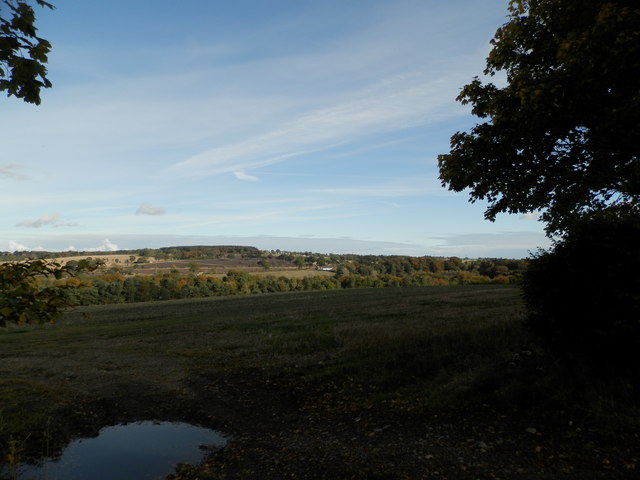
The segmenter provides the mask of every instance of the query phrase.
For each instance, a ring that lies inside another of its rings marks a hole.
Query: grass
[[[446,376],[470,378],[470,368],[479,369],[478,361],[492,362],[518,348],[521,337],[522,308],[517,289],[504,286],[450,287],[344,290],[88,307],[82,309],[92,316],[84,320],[79,312],[70,314],[56,326],[10,329],[0,335],[0,347],[5,360],[0,371],[24,382],[40,382],[44,385],[65,385],[82,390],[83,386],[66,378],[90,381],[103,378],[93,370],[103,364],[127,365],[129,371],[118,374],[133,379],[155,377],[157,373],[146,371],[152,360],[175,374],[160,381],[183,382],[189,370],[231,372],[259,368],[273,375],[287,371],[291,382],[343,384],[349,379],[356,392],[382,388],[389,395],[401,395],[423,381]],[[452,378],[447,383],[463,384],[463,380]],[[372,383],[370,372],[373,368],[378,374]]]
[[[510,286],[479,285],[463,286],[320,291],[87,307],[66,315],[57,326],[10,328],[0,333],[0,398],[3,408],[0,450],[7,452],[11,441],[24,438],[31,451],[39,451],[46,431],[60,438],[125,418],[187,417],[204,408],[216,392],[215,402],[228,402],[230,411],[245,403],[291,402],[296,410],[311,415],[338,416],[357,411],[420,417],[443,411],[473,411],[483,405],[504,409],[556,407],[558,386],[562,380],[550,371],[532,345],[523,325],[524,309],[518,288]],[[594,388],[595,401],[611,407],[608,399]],[[92,316],[83,319],[82,311]]]

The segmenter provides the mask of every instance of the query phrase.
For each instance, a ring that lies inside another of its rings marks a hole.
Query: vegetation
[[[99,266],[98,262],[84,260],[73,265],[67,265],[63,266],[57,263],[43,260],[30,260],[19,262],[12,262],[0,264],[0,326],[4,327],[9,323],[21,324],[28,323],[53,323],[61,316],[64,309],[68,308],[71,304],[59,285],[54,285],[43,283],[43,277],[51,277],[59,279],[73,275],[81,271],[93,270]]]
[[[317,254],[259,250],[253,247],[207,246],[191,247],[175,247],[153,250],[149,249],[99,253],[92,252],[93,257],[74,256],[65,261],[64,254],[53,252],[17,252],[0,254],[0,259],[11,260],[5,266],[30,264],[33,280],[28,286],[59,305],[89,305],[111,303],[124,303],[230,295],[353,288],[475,284],[518,284],[526,270],[527,260],[497,259],[471,259],[427,257]],[[36,272],[36,266],[48,265],[44,259],[15,261],[30,255],[53,258],[66,265],[57,275],[51,275],[43,271]],[[8,299],[11,288],[21,288],[17,276],[3,288]],[[92,265],[91,271],[85,270],[86,265]],[[49,279],[35,278],[49,275]],[[217,273],[222,267],[226,273]]]
[[[635,0],[511,0],[509,21],[496,32],[484,73],[492,76],[500,72],[506,73],[507,85],[501,88],[492,83],[484,84],[477,78],[463,88],[458,100],[465,104],[471,104],[473,113],[486,121],[475,126],[470,133],[456,133],[451,139],[451,153],[439,156],[440,174],[443,184],[456,191],[470,190],[471,201],[486,199],[489,203],[485,216],[492,221],[499,212],[520,213],[540,210],[550,232],[561,233],[570,229],[573,222],[586,215],[616,206],[618,213],[640,215],[640,86],[628,79],[640,77],[640,10]]]
[[[230,445],[198,467],[185,467],[173,478],[446,478],[634,478],[638,461],[638,371],[640,292],[640,90],[635,80],[640,72],[640,11],[633,0],[510,0],[510,20],[496,32],[485,74],[506,73],[507,85],[502,88],[474,79],[458,97],[486,122],[452,137],[450,153],[439,156],[440,178],[452,191],[470,190],[471,201],[489,200],[485,216],[541,210],[549,234],[561,235],[553,251],[540,253],[529,262],[517,260],[366,256],[260,251],[252,247],[177,247],[130,251],[126,269],[115,263],[91,274],[77,276],[78,269],[98,263],[48,262],[49,252],[5,254],[0,270],[0,334],[0,455],[14,468],[21,459],[40,456],[53,435],[59,448],[74,435],[94,433],[105,424],[148,418],[174,418],[213,426],[235,435]],[[1,0],[0,19],[0,89],[37,105],[41,88],[49,88],[45,66],[50,45],[36,35],[33,10],[25,0]],[[68,305],[169,300],[161,304],[88,306],[92,319],[67,311],[58,329],[30,328],[24,324],[56,321]],[[246,261],[222,277],[197,272],[210,260]],[[329,276],[290,276],[273,273],[279,268],[297,270],[321,267],[331,270]],[[138,274],[164,260],[169,272]],[[524,303],[515,287],[524,276]],[[239,294],[244,298],[192,299]],[[533,343],[527,325],[541,342],[542,348]]]
[[[571,366],[573,370],[608,377],[622,377],[635,381],[640,380],[640,279],[640,220],[599,218],[583,223],[580,229],[573,231],[559,242],[553,252],[542,253],[532,260],[528,271],[525,275],[524,292],[529,312],[529,322],[532,330],[553,355]]]
[[[70,437],[95,434],[103,425],[142,419],[184,420],[217,429],[230,436],[230,443],[197,468],[183,467],[177,478],[308,478],[497,478],[532,479],[633,478],[639,444],[632,432],[638,418],[634,411],[610,402],[602,383],[581,384],[556,376],[556,369],[532,346],[523,324],[524,310],[518,287],[497,285],[336,290],[87,307],[90,319],[77,312],[68,314],[53,328],[13,327],[0,333],[2,416],[0,442],[3,458],[15,441],[23,447],[22,458],[41,455],[49,441],[49,452],[56,453]]]
[[[46,65],[51,47],[50,43],[46,40],[37,36],[37,29],[35,25],[35,12],[29,0],[0,0],[0,91],[6,91],[8,96],[15,96],[29,103],[40,104],[40,91],[44,88],[50,88],[52,84],[47,77]],[[38,6],[53,9],[53,5],[43,0],[34,0]]]
[[[506,73],[507,84],[502,89],[491,83],[484,84],[477,78],[463,88],[458,100],[472,106],[472,113],[485,120],[467,133],[456,133],[451,139],[451,152],[439,156],[440,177],[444,185],[455,191],[470,189],[470,201],[489,200],[485,216],[492,221],[499,212],[521,213],[539,210],[548,232],[560,238],[554,250],[536,257],[523,288],[529,309],[529,325],[548,349],[569,366],[576,355],[585,363],[616,376],[635,368],[640,334],[638,326],[640,271],[637,260],[640,256],[640,238],[637,227],[640,214],[640,84],[628,80],[640,76],[640,10],[636,0],[511,0],[509,21],[497,30],[484,74]]]
[[[263,252],[256,249],[250,251],[252,262],[236,257],[236,252],[228,249],[225,255],[233,258],[223,258],[217,247],[186,247],[179,251],[187,253],[185,259],[165,262],[162,252],[152,251],[153,257],[138,257],[132,254],[134,261],[124,265],[108,261],[109,256],[100,256],[106,263],[94,273],[40,282],[41,287],[51,292],[58,290],[58,297],[70,304],[83,305],[110,303],[124,303],[230,295],[353,288],[475,284],[519,284],[526,267],[527,261],[496,259],[464,260],[454,257],[444,259],[429,257],[333,255]],[[225,274],[207,274],[196,270],[220,263],[230,268]],[[308,270],[302,276],[299,263],[302,257]],[[316,271],[318,265],[324,265],[331,271]],[[214,252],[217,260],[202,260]],[[69,260],[65,265],[76,266],[78,260]],[[198,265],[191,260],[198,258]],[[83,261],[96,261],[90,258]]]

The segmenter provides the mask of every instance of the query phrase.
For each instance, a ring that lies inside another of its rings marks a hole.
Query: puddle
[[[203,446],[223,446],[226,441],[220,434],[214,431],[184,423],[173,423],[167,422],[157,423],[146,421],[102,428],[97,437],[76,440],[70,443],[58,460],[49,460],[37,466],[24,466],[19,469],[19,480],[149,480],[164,479],[166,475],[173,472],[174,466],[178,463],[197,464],[204,456]]]

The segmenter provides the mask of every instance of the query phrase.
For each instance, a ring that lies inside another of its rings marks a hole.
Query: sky
[[[262,249],[356,254],[522,258],[550,244],[536,215],[499,215],[495,222],[484,220],[485,203],[469,203],[467,193],[449,192],[438,180],[437,154],[448,153],[451,134],[468,130],[480,121],[455,99],[463,85],[482,74],[493,34],[506,20],[508,0],[153,0],[57,0],[53,11],[37,9],[39,35],[53,43],[48,69],[53,88],[42,91],[42,105],[35,106],[14,98],[0,98],[0,250],[111,250],[182,245],[251,245]]]

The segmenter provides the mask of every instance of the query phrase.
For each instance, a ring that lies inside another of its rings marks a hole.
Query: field
[[[140,257],[139,255],[121,254],[97,253],[90,258],[103,260],[105,268],[120,268],[124,270],[131,269],[132,273],[152,275],[172,272],[187,273],[202,273],[222,276],[231,270],[248,272],[258,275],[284,276],[292,278],[301,278],[311,276],[332,276],[335,272],[318,270],[310,267],[301,268],[295,267],[292,261],[273,259],[268,260],[269,267],[265,268],[259,263],[261,258],[242,258],[240,255],[214,259],[174,260],[165,260],[153,257]],[[69,261],[78,261],[89,257],[91,255],[74,255],[70,256],[48,258],[49,261],[64,264]]]
[[[201,466],[184,468],[173,478],[251,478],[490,479],[638,478],[635,470],[640,444],[636,430],[611,425],[608,430],[563,396],[554,396],[553,372],[529,339],[522,326],[523,308],[517,287],[489,285],[475,286],[338,290],[89,307],[67,314],[59,324],[45,327],[13,328],[0,332],[0,449],[23,459],[55,452],[73,437],[95,434],[102,426],[140,419],[188,421],[220,430],[231,438],[227,447],[211,454]]]
[[[103,260],[107,266],[111,266],[115,264],[125,264],[125,262],[129,262],[132,255],[126,254],[113,254],[97,253],[94,255],[87,254],[85,255],[74,255],[55,257],[48,258],[47,260],[58,263],[64,264],[69,261],[77,261],[85,259],[90,257],[93,258],[98,258]],[[137,254],[132,257],[138,258]]]

